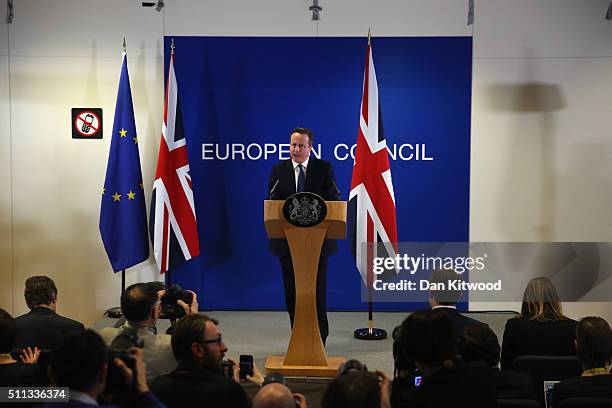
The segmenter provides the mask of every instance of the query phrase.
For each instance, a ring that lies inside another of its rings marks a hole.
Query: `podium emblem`
[[[327,206],[324,200],[319,195],[308,192],[300,192],[289,197],[285,202],[283,206],[283,213],[286,220],[294,226],[306,228],[314,226],[322,222],[325,218],[327,214]]]

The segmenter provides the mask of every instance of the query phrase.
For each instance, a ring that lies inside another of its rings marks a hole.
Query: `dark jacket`
[[[165,375],[160,376],[151,384],[150,388],[156,395],[168,408],[198,407],[217,408],[215,407],[249,408],[249,403],[246,395],[240,384],[226,378],[220,374],[206,369],[194,363],[188,362],[180,362],[178,367],[173,371]]]
[[[494,408],[496,404],[496,394],[492,374],[492,369],[485,364],[480,362],[464,363],[457,361],[454,367],[446,368],[434,373],[428,378],[423,378],[420,386],[393,387],[391,399],[393,408],[409,407],[414,408]]]
[[[45,307],[35,307],[28,313],[20,316],[15,319],[16,327],[16,335],[13,348],[18,349],[22,349],[28,347],[38,347],[41,349],[55,349],[65,337],[84,330],[83,324],[74,320],[59,315],[50,309]]]
[[[28,364],[17,361],[19,362],[8,364],[0,364],[0,387],[45,387],[50,383],[46,372],[43,367],[37,364]]]
[[[577,322],[570,319],[565,320],[543,321],[530,320],[522,317],[509,319],[506,323],[503,338],[501,354],[501,369],[511,369],[514,359],[519,356],[526,355],[561,356],[576,354],[574,342]]]
[[[569,398],[580,397],[601,398],[612,399],[612,375],[600,375],[569,378],[562,381],[554,386],[552,395],[553,407],[558,407],[562,401]]]
[[[444,307],[439,307],[434,309],[433,308],[434,313],[444,313],[448,316],[452,323],[455,333],[457,339],[458,341],[463,334],[463,331],[465,327],[473,325],[487,325],[484,323],[479,321],[461,314],[458,310],[454,308]]]
[[[305,191],[317,194],[327,201],[336,201],[340,200],[340,194],[337,188],[331,164],[329,162],[310,156],[306,172]],[[292,160],[288,159],[273,166],[269,180],[266,199],[281,200],[285,200],[296,193],[295,173],[293,167]],[[286,240],[280,239],[270,239],[269,250],[275,255],[279,257],[289,256],[289,248]],[[326,240],[323,245],[321,256],[327,256],[337,251],[337,243],[333,240]]]
[[[501,371],[495,367],[494,370],[493,377],[496,385],[497,399],[528,399],[537,400],[537,397],[534,393],[534,387],[531,377],[527,374],[511,370],[505,370]]]
[[[151,391],[138,395],[130,406],[134,408],[166,408]],[[75,400],[71,400],[68,402],[48,402],[41,406],[43,408],[83,408],[98,407],[98,405],[91,404]],[[103,405],[107,408],[121,408],[117,405]]]

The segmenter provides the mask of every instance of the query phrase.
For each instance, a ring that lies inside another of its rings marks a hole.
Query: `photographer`
[[[326,388],[323,395],[321,403],[321,408],[390,408],[390,399],[389,397],[390,381],[382,371],[369,372],[366,366],[357,360],[352,359],[345,362],[339,369],[339,376],[332,380]]]
[[[123,361],[116,359],[109,363],[107,359],[108,353],[102,338],[92,330],[86,330],[80,333],[67,337],[54,353],[49,369],[53,385],[59,387],[66,387],[70,389],[70,403],[60,402],[47,403],[42,407],[85,407],[96,406],[105,389],[109,364],[114,364],[122,371],[125,383],[132,395],[129,406],[138,407],[164,407],[148,387],[145,374],[146,370],[142,350],[134,347],[129,351],[133,357],[135,370],[129,369]]]
[[[411,384],[404,382],[393,385],[391,399],[393,407],[408,406],[412,408],[425,407],[450,407],[475,408],[496,406],[495,386],[491,367],[479,361],[464,363],[455,356],[456,341],[452,320],[445,314],[427,310],[413,312],[402,323],[399,336],[396,340],[401,359],[405,360],[402,365],[403,371],[412,365],[419,370],[422,382]]]
[[[176,368],[177,363],[172,353],[170,335],[163,333],[158,333],[156,325],[162,310],[162,300],[168,293],[164,290],[158,290],[154,284],[148,283],[137,283],[127,287],[121,297],[121,307],[127,321],[125,325],[119,328],[103,328],[100,333],[106,343],[110,345],[120,332],[127,327],[136,328],[138,336],[143,340],[144,361],[147,368],[147,380],[151,381],[160,375],[171,371]],[[182,300],[177,300],[175,304],[180,305],[185,314],[196,314],[198,310],[197,295],[191,291],[186,291],[192,295],[192,302],[188,304]]]
[[[244,390],[239,383],[240,371],[239,366],[233,364],[232,379],[225,375],[221,363],[225,354],[228,350],[217,327],[218,321],[201,314],[196,314],[183,317],[175,324],[172,336],[172,350],[179,364],[175,370],[159,377],[151,384],[151,389],[168,407],[205,406],[209,408],[221,407],[248,408],[249,402]],[[247,376],[246,380],[260,384],[264,381],[257,368],[253,365],[253,377]]]
[[[273,382],[263,386],[256,394],[253,400],[253,408],[308,408],[306,400],[302,394],[292,392],[285,384]]]

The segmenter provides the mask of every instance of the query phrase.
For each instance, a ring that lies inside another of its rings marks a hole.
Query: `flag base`
[[[354,330],[354,338],[361,340],[383,340],[387,338],[387,331],[383,329],[375,328],[362,328]]]

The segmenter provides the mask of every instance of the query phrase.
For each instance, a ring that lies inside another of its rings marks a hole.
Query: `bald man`
[[[300,394],[293,394],[287,386],[279,383],[272,383],[266,385],[260,389],[253,399],[253,408],[307,408],[305,397]]]

